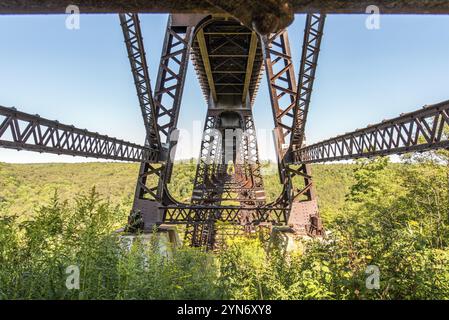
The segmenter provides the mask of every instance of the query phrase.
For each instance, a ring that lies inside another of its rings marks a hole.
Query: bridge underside
[[[315,13],[307,15],[298,74],[296,78],[287,29],[278,26],[288,23],[288,12],[277,15],[281,20],[274,28],[276,32],[260,32],[261,28],[252,24],[257,10],[267,13],[267,9],[283,1],[266,1],[255,11],[255,2],[249,1],[248,13],[238,7],[232,7],[234,2],[212,1],[163,1],[143,1],[132,5],[119,1],[103,2],[79,1],[85,12],[136,11],[145,12],[166,11],[197,12],[193,14],[169,14],[155,89],[151,88],[138,13],[123,13],[119,15],[146,134],[144,147],[0,106],[0,147],[136,162],[141,164],[137,180],[134,202],[127,229],[131,232],[151,232],[155,226],[163,224],[186,225],[185,238],[194,246],[216,247],[218,239],[229,233],[229,229],[218,227],[221,222],[247,232],[272,226],[288,226],[299,235],[319,236],[323,234],[309,163],[313,163],[445,148],[449,147],[449,101],[434,105],[409,114],[309,146],[304,145],[304,132],[311,99],[326,15],[318,12],[359,12],[364,1],[290,1],[290,10],[306,12],[313,9]],[[191,56],[208,107],[192,196],[190,203],[181,203],[172,198],[167,187],[171,179],[178,136],[177,125],[188,64]],[[278,163],[279,177],[284,189],[273,203],[266,201],[252,108],[263,70],[266,74],[274,124],[274,140]],[[377,1],[393,12],[449,12],[441,1],[418,1],[414,7],[410,1]],[[28,0],[27,12],[54,12],[62,8],[62,1],[47,1],[48,7]],[[20,1],[14,1],[14,5],[6,1],[0,4],[0,12],[25,12]]]
[[[146,0],[137,1],[117,0],[104,1],[98,0],[78,0],[71,3],[61,0],[16,0],[0,2],[0,14],[43,14],[47,13],[60,14],[65,13],[68,5],[77,5],[82,13],[171,13],[194,14],[229,14],[249,27],[253,27],[261,34],[269,34],[283,29],[292,23],[295,13],[305,13],[309,14],[316,13],[326,14],[333,13],[366,13],[368,6],[377,6],[382,14],[449,14],[449,2],[439,0],[310,0],[248,0],[244,1],[232,0]]]
[[[398,14],[407,13],[421,14],[426,13],[434,13],[445,14],[449,13],[449,5],[446,1],[436,0],[322,0],[305,1],[301,0],[292,0],[288,1],[276,0],[261,1],[248,0],[246,9],[250,10],[258,4],[261,9],[275,7],[288,3],[294,13],[364,13],[366,8],[370,5],[378,5],[386,13],[394,13]],[[78,0],[73,2],[81,8],[84,13],[124,13],[128,12],[139,13],[182,13],[186,14],[195,13],[222,13],[224,5],[237,7],[241,1],[229,0],[225,1],[215,0],[146,0],[138,1],[116,0],[103,1],[99,0]],[[1,1],[0,12],[13,14],[30,13],[63,13],[68,4],[65,0],[21,0],[9,1]]]

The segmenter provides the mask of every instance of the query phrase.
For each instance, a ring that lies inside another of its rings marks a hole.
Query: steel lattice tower
[[[251,232],[258,228],[268,226],[288,226],[298,235],[322,236],[323,229],[318,209],[310,163],[343,160],[429,150],[449,147],[449,101],[443,102],[361,129],[311,145],[305,145],[305,127],[310,106],[327,12],[355,12],[359,2],[349,1],[334,8],[330,5],[321,11],[305,6],[307,14],[297,79],[286,26],[292,21],[294,8],[302,8],[300,4],[285,5],[284,1],[248,1],[248,11],[243,10],[232,1],[226,2],[210,0],[202,10],[193,10],[186,4],[180,5],[180,13],[171,13],[168,19],[155,87],[151,85],[138,13],[119,13],[120,21],[146,134],[144,146],[117,139],[18,111],[13,108],[0,107],[0,147],[135,162],[140,163],[133,206],[126,229],[130,232],[150,232],[165,225],[185,225],[185,238],[192,245],[214,249],[222,238],[230,233]],[[192,61],[208,107],[190,203],[181,203],[174,199],[169,191],[179,133],[177,127],[189,59]],[[266,202],[261,164],[259,159],[253,106],[263,71],[266,75],[274,124],[274,140],[282,192],[274,202]],[[406,1],[397,1],[385,12],[414,12]],[[416,12],[431,12],[449,13],[449,7],[441,6],[441,12],[421,1]],[[55,9],[53,4],[46,7],[50,11]],[[119,12],[132,12],[123,7]]]

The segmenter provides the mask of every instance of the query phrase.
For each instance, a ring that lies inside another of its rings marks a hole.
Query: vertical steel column
[[[209,110],[205,121],[196,173],[194,182],[191,202],[194,204],[212,204],[219,205],[220,201],[217,201],[217,198],[221,198],[222,191],[215,187],[212,183],[213,178],[217,175],[217,171],[221,164],[221,148],[222,138],[221,133],[217,130],[219,118],[217,114],[210,113]],[[212,250],[214,246],[216,233],[214,221],[204,221],[200,223],[187,223],[185,232],[184,241],[194,247],[204,247],[208,250]]]
[[[281,183],[286,183],[285,156],[288,150],[288,144],[292,129],[292,122],[294,115],[294,110],[296,103],[296,92],[297,88],[287,29],[284,29],[277,33],[261,37],[262,42],[266,73],[269,90],[275,129],[274,133],[276,153],[279,167],[279,174]]]
[[[326,15],[320,14],[309,14],[306,19],[306,23],[302,51],[302,55],[299,75],[297,104],[294,110],[294,115],[293,132],[291,140],[290,150],[295,150],[302,147],[304,140],[305,125],[306,123],[311,97],[319,55]]]
[[[306,165],[295,167],[291,166],[288,152],[293,141],[294,133],[298,132],[295,127],[300,123],[305,125],[305,118],[308,112],[304,112],[308,107],[318,55],[324,19],[317,15],[307,15],[305,33],[302,58],[299,90],[301,98],[298,93],[287,30],[283,30],[275,34],[262,37],[265,64],[275,126],[275,143],[279,166],[280,182],[286,185],[282,198],[284,205],[290,208],[289,223],[296,225],[308,233],[321,234],[321,223],[316,202],[310,167]],[[303,177],[304,185],[298,188],[296,181],[297,177]],[[294,119],[301,117],[301,122]],[[297,111],[300,106],[303,111]],[[309,48],[313,49],[311,54]]]
[[[213,177],[221,163],[221,159],[220,154],[222,139],[221,133],[217,130],[218,116],[213,114],[207,114],[200,149],[200,154],[197,166],[192,197],[192,203],[197,204],[208,202],[212,199],[218,198],[216,194],[218,190],[214,188],[211,191],[211,182]]]
[[[156,118],[156,108],[154,103],[146,57],[140,25],[140,21],[137,14],[129,13],[119,14],[122,30],[124,35],[125,43],[137,93],[145,128],[147,134],[146,139],[146,144],[152,148],[157,150],[161,150],[161,145]]]
[[[222,111],[209,109],[206,118],[203,137],[192,197],[192,204],[220,206],[226,201],[238,202],[244,208],[251,208],[265,203],[265,194],[260,162],[258,156],[256,133],[251,109],[242,109],[234,112],[239,114],[240,120],[240,127],[235,131],[231,131],[237,136],[226,137],[226,130],[235,130],[228,127],[222,127]],[[214,249],[217,236],[223,232],[228,232],[225,227],[218,229],[214,221],[204,221],[200,223],[193,221],[186,226],[185,240],[195,246],[206,246],[210,249]],[[242,225],[237,228],[251,224],[251,213],[244,209],[239,211],[239,215]],[[226,150],[233,152],[234,172],[227,172],[230,168],[225,155]],[[251,228],[246,228],[248,232]]]
[[[254,205],[265,203],[265,192],[263,180],[261,172],[261,164],[259,158],[256,131],[252,112],[244,116],[244,137],[242,145],[243,145],[243,165],[245,170],[246,178],[250,182],[251,188],[251,194],[245,195],[250,197],[254,201]],[[243,192],[247,192],[245,189]]]
[[[154,225],[162,222],[163,214],[159,209],[160,204],[169,204],[169,197],[165,194],[166,185],[170,180],[177,138],[175,134],[186,75],[194,27],[189,25],[181,26],[173,24],[173,16],[169,15],[168,20],[154,96],[155,116],[162,149],[162,154],[159,164],[145,162],[141,164],[136,189],[136,193],[133,208],[132,219],[139,220],[143,214],[144,229],[150,228]]]

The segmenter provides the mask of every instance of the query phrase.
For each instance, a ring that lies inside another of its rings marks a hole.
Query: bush
[[[88,194],[79,194],[71,201],[62,200],[56,192],[47,205],[40,207],[34,214],[20,217],[8,212],[8,205],[0,206],[0,299],[449,299],[449,229],[448,168],[444,157],[435,158],[424,155],[401,164],[391,164],[385,159],[363,161],[349,167],[353,172],[351,176],[352,185],[347,188],[346,196],[336,209],[327,210],[326,221],[327,236],[323,239],[299,240],[299,250],[287,253],[282,246],[284,234],[274,233],[270,243],[263,243],[258,236],[244,236],[226,240],[226,249],[212,254],[190,247],[168,248],[167,254],[161,254],[157,236],[147,243],[139,238],[127,249],[116,230],[126,223],[130,203],[128,197],[120,204],[102,198],[94,188]],[[380,269],[380,288],[376,290],[366,288],[367,268],[370,264]],[[66,285],[68,266],[79,266],[80,286],[78,290],[69,290]],[[191,168],[182,178],[190,180],[195,166],[188,164]],[[321,167],[321,173],[331,174],[330,167]]]

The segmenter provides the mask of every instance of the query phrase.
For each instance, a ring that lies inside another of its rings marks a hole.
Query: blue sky
[[[81,15],[79,31],[65,29],[65,15],[49,16],[0,16],[0,106],[15,106],[20,110],[65,123],[134,142],[143,143],[144,131],[122,34],[117,15]],[[365,26],[366,15],[332,15],[327,18],[306,133],[308,144],[339,134],[357,129],[423,106],[449,99],[449,16],[381,16],[380,30],[368,30]],[[192,132],[194,123],[203,123],[206,106],[193,69],[190,64],[178,127]],[[142,28],[153,86],[155,82],[167,15],[141,15]],[[51,155],[0,149],[0,162],[69,162],[86,161],[85,158]],[[266,129],[269,137],[273,124],[266,83],[263,77],[254,108],[257,129]],[[288,31],[297,72],[305,19],[304,15],[298,15]],[[178,158],[197,157],[200,140],[196,139],[190,148],[181,149]],[[261,146],[264,158],[274,158],[271,141]]]

